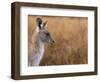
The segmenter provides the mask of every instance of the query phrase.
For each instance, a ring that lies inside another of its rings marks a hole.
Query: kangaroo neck
[[[39,39],[38,38],[35,45],[36,53],[38,53],[43,54],[44,50],[44,43]]]

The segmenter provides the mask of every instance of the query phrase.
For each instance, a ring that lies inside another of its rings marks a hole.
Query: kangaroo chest
[[[36,52],[34,54],[32,58],[33,62],[33,65],[39,65],[40,62],[43,57],[44,51],[44,45],[41,44],[41,45],[36,48]]]

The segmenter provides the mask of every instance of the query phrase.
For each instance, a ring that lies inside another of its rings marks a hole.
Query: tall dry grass
[[[87,23],[88,19],[85,17],[61,17],[45,16],[34,16],[30,15],[32,16],[28,16],[28,38],[29,36],[28,41],[29,43],[27,44],[30,44],[30,39],[31,39],[32,32],[35,28],[35,21],[36,17],[40,17],[44,20],[48,20],[48,29],[50,33],[51,33],[54,38],[56,42],[56,43],[52,45],[48,44],[45,45],[45,50],[43,58],[40,64],[41,65],[45,66],[48,65],[61,65],[68,64],[66,65],[73,64],[84,64],[88,63],[87,61],[88,57],[87,50],[87,33],[88,29],[87,31],[88,21]],[[30,46],[32,45],[28,45]]]

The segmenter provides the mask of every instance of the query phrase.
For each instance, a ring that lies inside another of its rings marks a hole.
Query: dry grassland
[[[50,33],[51,33],[54,38],[56,42],[56,43],[52,45],[48,44],[45,45],[45,50],[43,58],[40,64],[40,65],[44,66],[45,64],[45,66],[50,65],[63,65],[68,64],[66,65],[73,64],[84,64],[88,63],[87,61],[88,57],[87,50],[87,35],[88,27],[87,29],[88,23],[88,19],[85,17],[61,17],[45,16],[30,16],[32,15],[28,16],[28,41],[29,43],[27,44],[30,44],[30,41],[32,34],[33,29],[35,29],[35,19],[38,17],[42,18],[42,20],[48,20],[48,29]]]

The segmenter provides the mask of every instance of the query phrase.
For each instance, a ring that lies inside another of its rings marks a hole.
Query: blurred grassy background
[[[48,20],[48,29],[50,33],[51,33],[54,38],[56,42],[56,43],[52,45],[48,44],[46,44],[45,49],[44,55],[42,60],[40,64],[41,66],[54,65],[61,65],[68,64],[66,65],[73,64],[87,64],[88,62],[87,46],[87,37],[88,39],[87,35],[88,29],[87,30],[88,22],[88,18],[86,17],[64,17],[42,16],[35,16],[29,15],[28,18],[28,44],[30,44],[30,41],[32,34],[32,32],[35,28],[35,21],[37,17],[43,18],[41,19],[44,20]],[[32,45],[28,45],[30,46]]]

